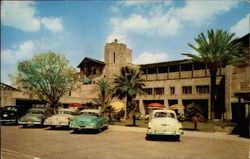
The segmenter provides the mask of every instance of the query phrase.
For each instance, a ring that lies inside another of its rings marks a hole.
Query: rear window
[[[166,117],[175,118],[175,114],[170,112],[157,112],[154,114],[154,118],[159,118]]]
[[[59,111],[58,114],[68,114],[72,115],[77,114],[75,112],[71,111]]]
[[[95,116],[99,117],[99,114],[94,112],[82,112],[81,115],[88,115]]]

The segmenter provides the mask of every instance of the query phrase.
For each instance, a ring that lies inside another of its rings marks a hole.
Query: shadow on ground
[[[107,128],[103,129],[101,131],[93,129],[79,130],[72,130],[74,131],[70,133],[73,134],[97,134],[101,133],[107,129]]]
[[[168,135],[170,136],[164,135],[159,135],[155,136],[150,136],[149,138],[147,137],[144,138],[148,141],[161,141],[176,142],[180,142],[180,139],[175,137],[176,136],[172,136]]]

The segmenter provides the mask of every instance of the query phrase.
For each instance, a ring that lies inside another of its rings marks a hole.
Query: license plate
[[[32,121],[28,121],[27,124],[32,125],[33,124]]]

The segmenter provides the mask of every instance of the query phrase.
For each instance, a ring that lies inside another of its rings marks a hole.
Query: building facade
[[[139,105],[140,110],[142,114],[147,114],[147,104],[156,102],[169,106],[174,104],[178,104],[186,106],[191,103],[199,103],[203,110],[206,118],[209,118],[210,114],[210,77],[209,70],[206,65],[196,62],[192,62],[186,59],[182,60],[136,65],[132,64],[132,50],[128,48],[125,44],[119,43],[115,38],[114,42],[108,43],[104,46],[104,61],[97,60],[89,57],[84,58],[78,66],[80,70],[79,75],[80,81],[76,83],[75,88],[61,99],[61,102],[65,104],[74,103],[82,103],[93,102],[93,98],[97,98],[97,94],[93,90],[97,81],[101,79],[104,79],[112,83],[112,82],[119,73],[121,67],[126,66],[136,67],[142,71],[143,73],[142,77],[145,82],[144,90],[146,95],[136,97],[136,100]],[[248,97],[250,93],[250,69],[249,65],[239,66],[225,65],[220,67],[217,73],[217,79],[216,83],[217,87],[215,115],[217,119],[232,119],[237,116],[236,109],[238,109],[239,98],[238,94],[242,93],[246,94],[246,98],[242,98],[240,102],[244,108],[243,115],[248,116],[250,100]],[[249,55],[249,34],[239,39],[244,44],[242,50]],[[118,99],[114,99],[116,102]]]

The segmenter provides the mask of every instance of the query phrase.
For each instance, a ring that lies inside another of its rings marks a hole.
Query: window
[[[115,51],[113,54],[113,61],[115,64]]]
[[[157,95],[164,94],[164,88],[155,88],[154,90],[154,94]]]
[[[175,87],[170,87],[170,93],[171,95],[175,94]]]
[[[152,95],[152,88],[145,88],[142,90],[148,94],[148,95]]]
[[[196,86],[196,90],[198,94],[205,94],[209,93],[209,86],[207,85],[203,86]]]
[[[185,94],[192,94],[192,86],[186,86],[182,87],[182,93]]]
[[[93,71],[93,75],[97,74],[96,73],[96,69],[94,67]]]
[[[71,96],[71,92],[70,90],[68,95]]]

